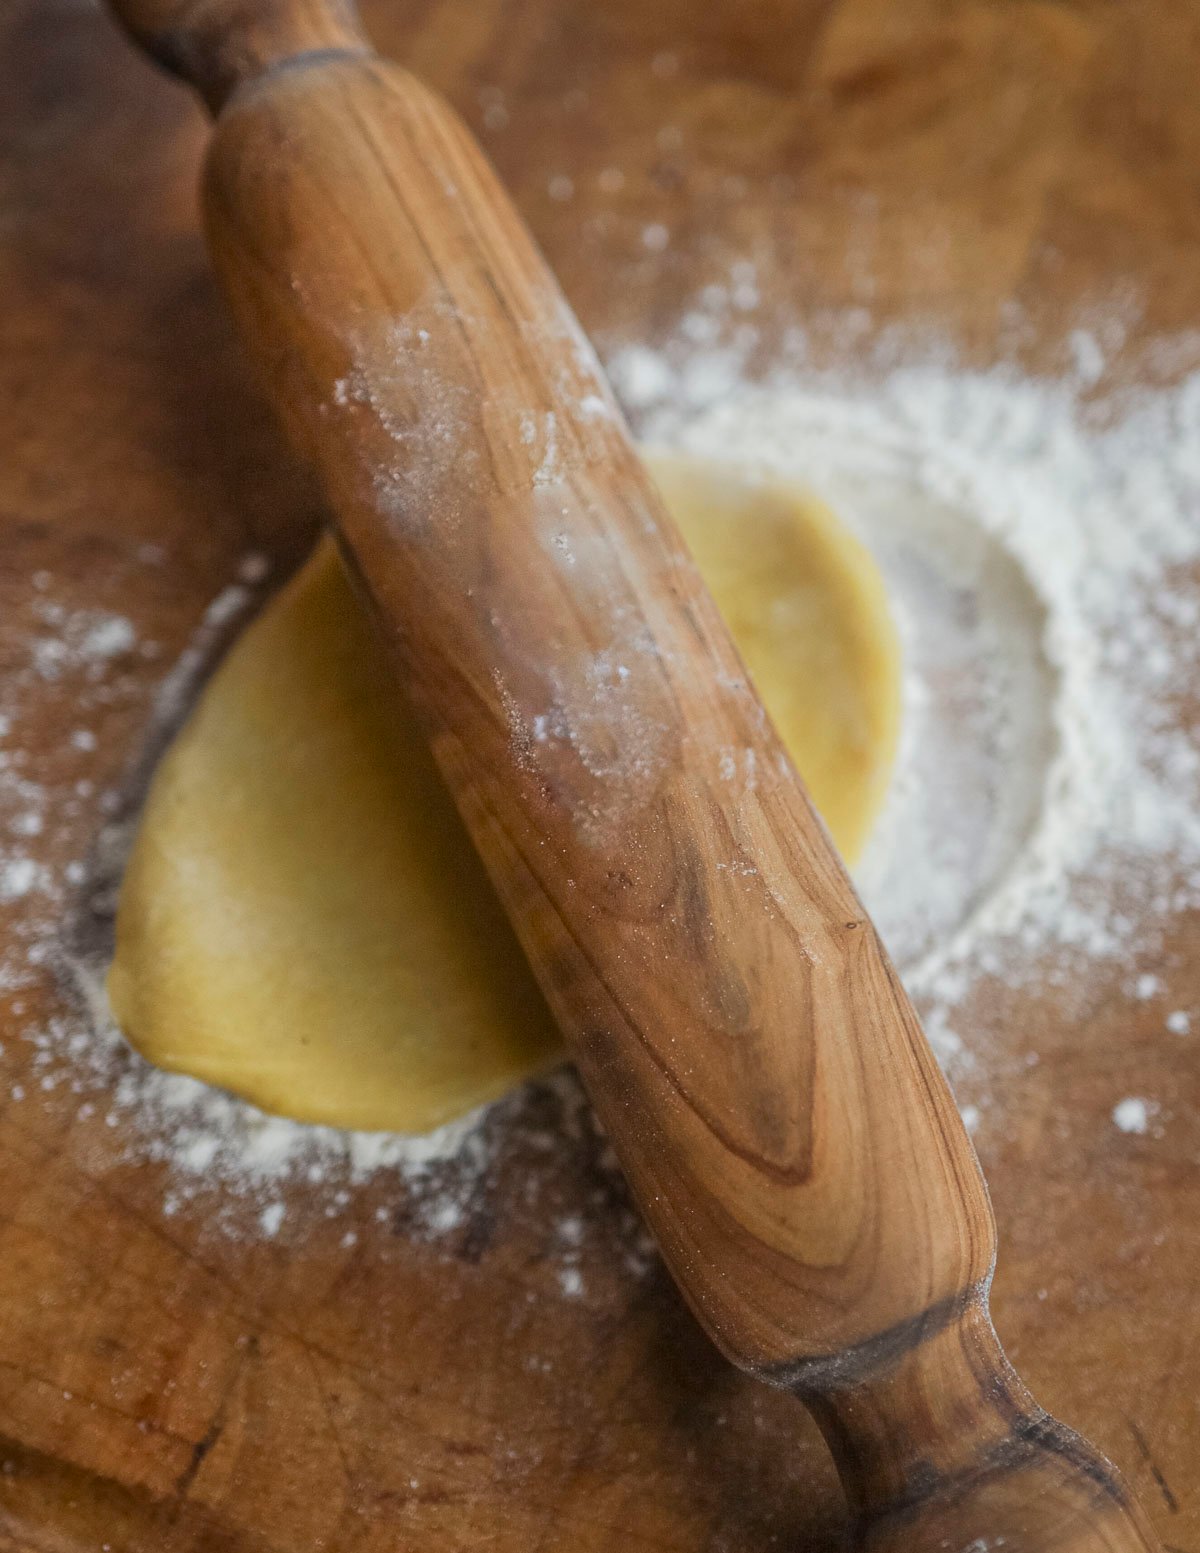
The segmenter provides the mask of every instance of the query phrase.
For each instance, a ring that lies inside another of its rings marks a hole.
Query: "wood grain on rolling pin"
[[[245,331],[285,378],[284,401],[332,491],[342,536],[465,816],[576,1052],[689,1296],[739,1362],[770,1371],[833,1355],[979,1287],[991,1268],[991,1221],[966,1136],[897,981],[749,685],[714,607],[628,441],[610,394],[553,283],[468,139],[429,94],[390,68],[356,62],[323,66],[319,94],[301,69],[239,96],[222,118],[207,172],[210,241]],[[331,159],[322,150],[367,101],[371,130]],[[386,244],[387,271],[359,258]],[[539,717],[562,732],[535,738]]]
[[[157,52],[196,78],[220,113],[204,184],[209,243],[243,333],[329,494],[344,547],[450,785],[676,1277],[713,1339],[741,1366],[805,1395],[827,1434],[872,1547],[939,1547],[984,1531],[1028,1548],[1152,1548],[1153,1537],[1107,1463],[1037,1409],[1004,1362],[984,1311],[995,1246],[990,1208],[971,1146],[906,997],[750,685],[714,607],[637,458],[589,348],[483,158],[447,107],[409,76],[363,53],[354,36],[285,6],[266,8],[246,42],[237,12],[215,6],[190,50],[177,27]]]

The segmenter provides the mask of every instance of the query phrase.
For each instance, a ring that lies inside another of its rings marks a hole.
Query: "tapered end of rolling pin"
[[[854,1547],[864,1553],[1149,1553],[1160,1546],[1144,1515],[1112,1465],[1094,1447],[1040,1408],[1004,1357],[982,1297],[929,1334],[902,1330],[878,1355],[846,1356],[827,1373],[808,1376],[795,1387],[815,1416],[837,1460],[855,1523]]]
[[[237,85],[300,58],[329,54],[365,52],[369,47],[359,27],[353,6],[342,0],[111,0],[110,9],[134,40],[161,65],[195,87],[215,114]]]

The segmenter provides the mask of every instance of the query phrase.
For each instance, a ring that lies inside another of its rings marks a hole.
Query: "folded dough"
[[[494,1097],[561,1057],[560,1041],[501,909],[350,589],[331,541],[327,541],[231,650],[156,772],[122,890],[108,994],[116,1019],[132,1043],[152,1062],[237,1092],[268,1111],[342,1127],[425,1132]],[[844,855],[857,855],[885,790],[899,726],[899,654],[881,580],[867,552],[821,505],[801,493],[694,460],[656,456],[650,465],[744,656],[752,677]]]

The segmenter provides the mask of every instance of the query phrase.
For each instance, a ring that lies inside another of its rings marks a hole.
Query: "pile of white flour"
[[[1064,983],[1098,960],[1135,965],[1155,952],[1168,917],[1200,903],[1200,746],[1185,703],[1200,651],[1200,371],[1168,389],[1089,399],[1104,356],[1094,335],[1076,334],[1076,372],[1043,382],[1000,368],[985,373],[960,370],[941,353],[853,373],[780,368],[771,381],[751,386],[740,379],[738,350],[622,349],[609,364],[645,438],[705,455],[713,449],[752,472],[793,481],[821,495],[869,545],[887,577],[905,659],[905,732],[890,800],[857,878],[861,892],[926,1018],[929,1034],[951,1075],[970,1038],[955,1028],[954,1014],[977,976]],[[1167,1027],[1186,1034],[1190,1011],[1171,1009]],[[1129,990],[1147,995],[1144,975]]]
[[[749,337],[727,308],[751,283],[745,272],[712,289],[663,350],[624,346],[608,353],[613,380],[644,441],[722,457],[823,495],[875,552],[889,584],[905,653],[905,730],[891,796],[858,880],[950,1074],[987,1075],[988,1054],[961,1017],[979,978],[1068,986],[1103,961],[1133,999],[1161,998],[1167,1028],[1185,1040],[1199,1011],[1173,1005],[1151,964],[1172,915],[1200,905],[1200,751],[1186,702],[1200,643],[1200,342],[1175,342],[1170,386],[1100,395],[1104,340],[1077,332],[1072,363],[1056,381],[961,369],[944,349],[920,349],[838,373],[809,367],[804,333],[791,330],[772,378],[751,383],[742,369]],[[392,1169],[425,1201],[425,1231],[451,1230],[496,1141],[535,1110],[544,1147],[548,1103],[513,1101],[428,1139],[346,1135],[264,1117],[238,1100],[143,1065],[106,1024],[93,965],[81,972],[92,1014],[25,1031],[37,1084],[11,1087],[11,1101],[36,1105],[41,1090],[68,1089],[84,1120],[104,1116],[126,1156],[167,1162],[169,1212],[203,1190],[244,1197],[257,1233],[276,1234],[286,1218],[281,1183],[300,1176],[328,1189],[335,1214],[357,1179]],[[0,962],[0,984],[13,992],[57,955],[62,918],[84,873],[82,859],[56,866],[38,851],[50,817],[20,747],[22,706],[55,675],[78,673],[80,717],[121,699],[120,656],[153,649],[127,620],[55,618],[52,578],[39,579],[47,630],[29,644],[29,662],[11,683],[0,723],[0,900],[28,907]],[[264,568],[251,557],[240,587],[217,600],[207,634],[248,603]],[[566,1077],[550,1086],[560,1122],[577,1131],[590,1125],[577,1087]],[[1114,1097],[1116,1127],[1146,1132],[1156,1111],[1153,1097]],[[84,720],[72,736],[72,759],[86,762],[97,741]],[[75,774],[71,803],[87,802],[90,778]],[[172,704],[199,653],[166,686]]]

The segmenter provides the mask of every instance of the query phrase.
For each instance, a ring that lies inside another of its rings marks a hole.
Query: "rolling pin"
[[[208,244],[231,308],[297,447],[321,475],[343,553],[675,1279],[702,1325],[735,1365],[797,1395],[812,1411],[835,1456],[861,1548],[893,1553],[1147,1550],[1160,1544],[1112,1465],[1037,1406],[1004,1357],[987,1312],[996,1238],[986,1187],[953,1101],[895,972],[747,677],[718,612],[642,465],[591,348],[494,174],[454,112],[415,78],[373,54],[348,5],[337,0],[112,0],[115,14],[150,55],[197,87],[216,120],[202,187]]]

